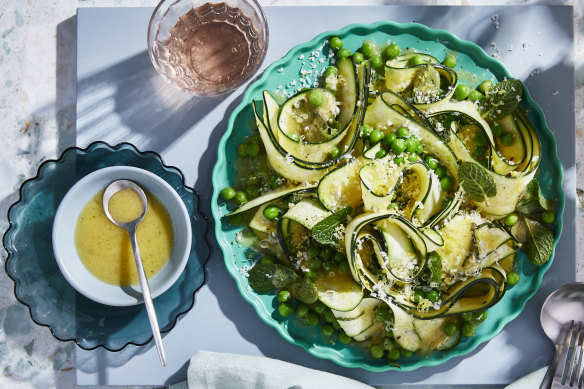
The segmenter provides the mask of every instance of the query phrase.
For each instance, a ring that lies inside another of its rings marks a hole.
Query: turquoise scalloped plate
[[[522,253],[518,257],[518,271],[522,277],[522,282],[511,288],[497,305],[489,310],[489,317],[477,330],[473,338],[464,338],[458,346],[448,352],[437,352],[428,357],[414,356],[408,359],[399,360],[400,368],[389,366],[385,360],[375,359],[359,348],[323,341],[318,328],[307,327],[294,315],[284,320],[274,310],[274,295],[258,295],[250,289],[243,269],[253,264],[257,257],[251,250],[233,243],[240,228],[232,227],[221,217],[230,211],[225,203],[219,199],[219,190],[234,183],[236,173],[232,163],[236,157],[236,146],[250,134],[249,122],[253,123],[252,99],[260,102],[263,90],[282,94],[284,90],[290,92],[314,82],[316,73],[329,64],[329,48],[324,42],[332,36],[340,36],[345,46],[354,53],[366,38],[379,42],[395,41],[402,48],[414,48],[432,55],[442,60],[448,52],[457,52],[457,64],[455,68],[463,82],[474,88],[484,79],[500,80],[511,76],[499,61],[489,56],[477,44],[459,39],[447,31],[432,29],[416,23],[399,24],[391,22],[380,22],[370,25],[354,24],[337,31],[325,32],[307,43],[296,46],[283,58],[270,65],[259,80],[248,88],[241,103],[231,115],[226,132],[219,143],[218,160],[214,168],[212,179],[214,190],[212,201],[212,211],[215,222],[216,238],[223,252],[226,266],[244,299],[252,304],[260,318],[268,325],[275,328],[286,340],[303,348],[316,357],[328,359],[346,367],[359,368],[377,372],[391,370],[408,371],[427,366],[439,365],[452,358],[466,355],[499,333],[504,326],[519,315],[527,302],[539,288],[542,278],[550,266],[551,261],[540,267],[533,266]],[[538,177],[547,198],[555,202],[557,215],[554,227],[555,239],[554,250],[561,233],[564,204],[564,194],[562,188],[562,168],[557,153],[555,139],[547,126],[541,109],[525,90],[525,97],[521,104],[538,133],[542,144],[542,160]],[[299,77],[304,70],[305,77]]]
[[[36,176],[24,182],[21,187],[19,200],[11,206],[8,212],[9,227],[3,238],[3,244],[8,254],[5,265],[6,272],[14,282],[14,293],[17,299],[28,307],[32,320],[39,325],[47,326],[56,338],[63,341],[75,341],[79,347],[86,349],[103,347],[111,351],[118,351],[130,344],[144,345],[153,337],[144,303],[128,307],[108,306],[95,302],[76,292],[60,272],[53,253],[52,242],[52,225],[58,205],[70,188],[79,180],[88,174],[102,168],[112,166],[131,166],[150,171],[163,179],[178,193],[190,216],[193,230],[191,250],[187,264],[179,279],[165,292],[153,300],[155,306],[161,332],[165,333],[173,328],[181,316],[190,310],[194,303],[195,294],[205,282],[204,266],[208,258],[209,247],[205,237],[207,230],[207,219],[199,212],[199,196],[193,189],[185,185],[184,177],[179,169],[164,164],[160,156],[154,152],[141,152],[128,142],[112,146],[102,142],[95,142],[84,149],[74,147],[66,149],[58,160],[48,160],[42,163]]]

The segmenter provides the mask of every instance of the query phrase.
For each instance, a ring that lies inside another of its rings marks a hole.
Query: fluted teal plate
[[[129,344],[144,345],[153,336],[144,304],[126,307],[114,307],[100,304],[83,296],[72,287],[59,270],[52,250],[52,225],[58,205],[69,189],[79,180],[91,172],[105,167],[121,165],[142,168],[160,176],[176,191],[184,203],[190,216],[193,231],[191,251],[185,269],[179,278],[166,292],[154,299],[154,303],[161,331],[168,332],[174,327],[179,317],[189,311],[193,306],[195,294],[205,281],[204,266],[209,254],[209,247],[205,237],[207,229],[207,220],[199,211],[199,198],[194,190],[186,186],[181,172],[176,168],[165,165],[159,155],[153,152],[140,152],[132,144],[124,143],[114,146],[101,142],[96,142],[83,149],[74,147],[65,150],[59,159],[46,161],[39,167],[36,177],[25,181],[20,188],[20,198],[8,211],[9,227],[3,238],[3,243],[8,255],[5,266],[7,274],[13,279],[15,296],[22,303],[28,306],[31,317],[37,324],[49,327],[55,338],[65,341],[74,341],[83,349],[92,349],[100,346],[112,351],[117,351]]]
[[[522,282],[510,289],[499,303],[489,310],[489,317],[477,330],[473,338],[464,338],[458,346],[448,352],[437,352],[428,357],[417,356],[399,361],[401,368],[388,365],[386,360],[373,358],[358,348],[336,343],[324,342],[318,328],[309,328],[294,316],[283,320],[274,310],[274,295],[258,295],[249,288],[244,269],[252,265],[256,258],[251,250],[233,243],[240,228],[232,227],[221,217],[230,211],[225,203],[219,199],[219,191],[235,181],[235,170],[233,166],[237,145],[250,134],[249,122],[253,122],[252,100],[261,101],[263,89],[273,93],[292,92],[304,86],[310,86],[316,79],[313,75],[328,65],[329,48],[324,42],[332,36],[340,36],[345,46],[354,53],[366,38],[379,42],[395,41],[402,48],[413,48],[430,54],[442,60],[448,52],[457,52],[457,64],[455,68],[463,82],[473,88],[486,78],[500,80],[511,75],[499,61],[489,56],[477,44],[461,40],[447,31],[432,29],[416,23],[399,24],[391,22],[381,22],[370,25],[354,24],[337,31],[325,32],[307,43],[296,46],[283,58],[273,63],[266,69],[261,78],[247,89],[242,102],[231,115],[227,130],[219,143],[218,158],[212,177],[214,188],[212,207],[216,237],[224,255],[226,267],[234,279],[243,298],[253,305],[259,316],[266,324],[275,328],[286,340],[303,348],[316,357],[328,359],[347,367],[358,367],[372,371],[400,370],[404,371],[441,364],[450,359],[467,354],[499,333],[505,325],[520,314],[529,298],[538,290],[543,276],[551,265],[551,261],[540,267],[533,266],[522,253],[518,257],[518,271],[522,277]],[[538,177],[546,197],[555,202],[557,218],[554,227],[556,245],[561,233],[564,207],[564,194],[562,188],[562,168],[557,155],[555,139],[546,124],[543,112],[525,89],[522,106],[528,113],[528,117],[536,129],[542,144],[542,158]]]

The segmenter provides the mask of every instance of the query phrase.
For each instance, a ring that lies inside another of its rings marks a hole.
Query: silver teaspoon
[[[148,282],[140,255],[139,249],[136,236],[136,229],[138,225],[143,219],[147,210],[147,199],[143,190],[135,183],[129,180],[116,180],[107,186],[103,195],[102,202],[104,211],[109,220],[115,224],[127,230],[129,234],[139,278],[141,289],[149,320],[158,353],[162,366],[166,366],[166,358],[163,346],[156,314],[152,299]],[[126,222],[121,222],[114,219],[110,213],[109,208],[109,203],[113,195],[127,188],[131,189],[139,195],[142,203],[142,212],[136,219]]]

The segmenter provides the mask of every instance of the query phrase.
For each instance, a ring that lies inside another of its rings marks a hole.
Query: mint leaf
[[[346,221],[347,216],[351,214],[352,208],[348,206],[336,212],[317,223],[312,229],[312,236],[318,243],[331,245],[336,243],[333,233],[338,226]]]
[[[548,228],[539,222],[524,216],[522,216],[516,224],[512,227],[511,232],[522,244],[522,249],[527,255],[529,260],[534,264],[538,266],[544,264],[550,260],[553,248],[554,238],[553,232]]]
[[[276,289],[281,289],[299,280],[300,278],[293,270],[283,265],[272,263],[257,263],[249,272],[248,280],[251,288],[258,293],[266,293]]]
[[[521,81],[514,79],[506,79],[494,85],[492,89],[487,92],[480,105],[479,109],[483,117],[492,120],[498,120],[511,113],[517,108],[523,93],[523,87]]]
[[[489,175],[485,169],[476,163],[472,162],[462,162],[459,167],[458,172],[458,179],[466,194],[473,200],[477,202],[481,202],[485,201],[487,197],[492,197],[496,195],[497,189],[493,178]]]
[[[291,292],[292,296],[302,303],[311,304],[318,300],[318,292],[316,287],[312,281],[307,278],[299,280],[291,285]]]
[[[549,205],[547,199],[542,195],[539,184],[538,180],[535,178],[529,182],[524,192],[518,202],[516,208],[517,211],[524,214],[533,214],[538,211],[545,210],[545,211],[549,210]]]
[[[435,251],[431,251],[433,252],[428,253],[427,260],[427,267],[431,274],[431,281],[440,284],[441,282],[442,263],[442,259],[439,253]]]

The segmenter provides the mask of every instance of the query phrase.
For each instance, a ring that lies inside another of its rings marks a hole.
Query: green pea
[[[324,75],[325,79],[326,78],[332,75],[335,75],[335,77],[338,73],[338,69],[334,66],[330,66],[325,70]]]
[[[413,354],[413,352],[409,350],[401,348],[400,351],[401,357],[408,358],[410,358]]]
[[[504,221],[504,223],[508,226],[512,226],[516,224],[518,222],[519,218],[517,214],[515,212],[508,215],[507,216]]]
[[[393,160],[395,164],[400,165],[404,163],[405,163],[405,159],[402,157],[395,157],[397,158],[393,158],[395,159]]]
[[[253,185],[249,185],[251,186],[247,186],[245,190],[246,195],[250,198],[254,198],[260,195],[260,191],[258,187],[259,186]]]
[[[310,311],[310,309],[308,305],[304,303],[300,303],[296,308],[296,315],[301,318],[304,318]]]
[[[457,329],[456,324],[453,322],[447,322],[443,325],[442,329],[444,334],[445,334],[448,336],[452,336],[456,333]]]
[[[416,66],[420,65],[428,63],[427,62],[427,60],[424,56],[417,54],[412,57],[411,57],[409,62],[410,66]]]
[[[400,352],[401,351],[397,348],[387,352],[387,359],[393,361],[399,359],[401,355]]]
[[[389,307],[383,306],[381,306],[375,310],[375,320],[379,322],[384,322],[389,320],[390,316]]]
[[[336,320],[334,315],[332,311],[329,309],[327,309],[324,313],[323,317],[327,323],[332,323]]]
[[[289,303],[283,303],[278,306],[278,310],[279,314],[283,317],[287,317],[294,313],[294,309],[292,305]]]
[[[334,50],[339,50],[343,47],[343,43],[341,39],[340,38],[335,36],[330,39],[329,42],[330,47]]]
[[[320,301],[317,301],[314,306],[314,310],[317,314],[321,315],[324,314],[324,313],[327,308],[325,304]]]
[[[516,272],[512,271],[507,274],[507,283],[512,286],[517,284],[520,280],[520,275]]]
[[[247,198],[246,194],[242,191],[236,191],[234,195],[234,201],[239,205],[241,205],[247,202]]]
[[[409,137],[410,135],[410,134],[409,130],[405,127],[400,127],[397,131],[397,137],[400,138],[405,139]]]
[[[340,330],[337,335],[338,338],[341,343],[346,344],[350,343],[351,341],[351,337],[350,337],[346,334],[344,330]]]
[[[275,175],[271,175],[269,178],[269,182],[271,187],[274,189],[280,188],[282,181],[279,177]]]
[[[339,330],[341,327],[338,321],[336,320],[335,319],[332,323],[333,327],[335,330]]]
[[[320,249],[319,256],[323,259],[328,259],[332,257],[333,256],[333,252],[331,249],[327,247],[324,247]]]
[[[334,270],[336,266],[334,262],[329,260],[330,261],[325,261],[323,264],[323,269],[325,272],[329,272]]]
[[[321,268],[321,263],[320,259],[316,258],[311,258],[313,259],[309,259],[308,264],[309,269],[312,270],[317,270]]]
[[[375,45],[372,41],[367,40],[363,42],[363,43],[360,50],[365,57],[370,58],[376,51]]]
[[[394,42],[386,48],[385,53],[388,58],[392,59],[397,57],[400,53],[400,47]]]
[[[324,324],[321,328],[321,334],[325,337],[329,337],[333,335],[334,331],[334,327],[330,324]]]
[[[425,162],[428,167],[433,170],[436,170],[439,164],[438,160],[433,156],[431,155],[427,155],[425,158]]]
[[[383,348],[387,351],[390,351],[397,348],[399,346],[397,346],[392,338],[388,336],[384,338],[382,344]]]
[[[476,90],[471,90],[468,97],[471,102],[475,102],[480,101],[482,100],[484,96],[480,91]]]
[[[319,274],[318,271],[317,271],[313,269],[309,269],[305,274],[309,279],[313,280],[317,278],[318,278]]]
[[[435,172],[438,178],[441,179],[445,177],[446,177],[447,171],[446,167],[442,165],[439,165],[435,170]]]
[[[475,312],[474,316],[475,320],[482,321],[483,321],[488,317],[488,313],[486,310],[482,310],[484,311]]]
[[[431,290],[426,293],[426,298],[430,301],[434,303],[438,301],[439,297],[439,293],[438,292],[434,290]]]
[[[406,140],[406,152],[411,153],[415,153],[419,144],[419,142],[416,138],[412,137],[411,137]]]
[[[364,138],[368,138],[372,132],[374,130],[368,125],[363,125],[361,128],[361,137]]]
[[[473,151],[473,156],[478,159],[484,157],[486,153],[486,147],[482,146],[480,147],[475,147]]]
[[[235,194],[235,190],[233,188],[229,187],[225,187],[221,192],[221,197],[222,195],[223,199],[228,201],[234,198]]]
[[[499,124],[495,124],[491,129],[494,137],[501,137],[504,131],[502,125]]]
[[[246,144],[242,143],[238,145],[237,149],[237,153],[238,157],[242,158],[246,158],[247,156]]]
[[[263,256],[261,260],[261,263],[274,263],[276,262],[276,258],[273,255],[267,254]]]
[[[380,141],[384,136],[384,135],[380,130],[376,129],[372,131],[369,136],[369,141],[372,143],[376,143]]]
[[[416,153],[420,155],[422,155],[424,152],[424,146],[420,141],[416,150]]]
[[[375,155],[375,159],[380,159],[386,156],[387,155],[387,151],[385,149],[381,149],[377,151]]]
[[[264,217],[265,217],[270,220],[273,220],[277,218],[279,214],[279,209],[275,206],[269,206],[265,208],[264,207],[263,213]]]
[[[493,82],[489,80],[484,80],[479,86],[479,91],[485,94],[493,87]]]
[[[248,156],[253,157],[258,155],[260,151],[260,147],[258,144],[254,143],[251,143],[247,145],[247,147],[246,151]]]
[[[380,345],[376,344],[377,345],[374,345],[369,348],[369,352],[372,357],[378,359],[383,357],[384,351],[382,347]]]
[[[512,133],[506,132],[500,137],[501,141],[502,144],[506,146],[511,146],[514,142],[514,137]]]
[[[341,48],[343,49],[339,49],[337,53],[337,57],[340,59],[343,58],[347,58],[351,56],[351,51],[345,48]]]
[[[286,135],[288,136],[288,137],[294,141],[299,142],[300,140],[300,138],[298,134],[296,133],[291,133]]]
[[[287,290],[280,290],[277,294],[277,299],[280,303],[284,303],[290,301],[291,297],[291,293]]]
[[[311,244],[313,245],[310,245],[306,252],[308,257],[311,258],[316,258],[318,255],[320,250],[318,246],[315,244]]]
[[[404,139],[397,138],[391,145],[391,148],[393,152],[397,155],[398,155],[405,151],[406,147],[406,143]]]
[[[258,144],[258,145],[262,143],[261,137],[260,135],[256,133],[257,134],[252,135],[249,140],[249,143],[254,144]]]
[[[312,89],[308,94],[308,99],[311,104],[316,107],[322,106],[324,102],[324,95],[320,89]]]
[[[471,323],[468,322],[463,324],[461,330],[462,330],[462,334],[466,337],[470,337],[474,336],[476,329],[475,325]]]
[[[473,140],[474,145],[479,147],[484,146],[487,144],[488,140],[487,136],[482,132],[478,132],[474,135]]]
[[[265,160],[263,155],[262,154],[258,154],[258,155],[252,157],[251,160],[252,164],[256,169],[258,166],[265,165]]]
[[[350,269],[349,265],[347,261],[346,261],[339,263],[339,270],[340,270],[345,273],[350,271]]]
[[[266,176],[268,172],[268,168],[264,165],[260,165],[255,168],[255,172],[258,177],[264,177]]]
[[[418,155],[415,153],[410,153],[408,157],[408,161],[413,162],[418,161],[419,159]]]
[[[391,145],[396,139],[397,138],[395,133],[388,133],[383,137],[382,142],[383,145],[388,148],[392,146]]]
[[[456,88],[454,92],[454,95],[457,100],[464,100],[468,97],[469,93],[469,89],[467,85],[463,84],[459,84]]]
[[[424,297],[424,295],[423,291],[419,290],[415,290],[414,293],[413,299],[414,303],[418,304]]]
[[[447,191],[451,190],[454,184],[454,182],[453,178],[449,176],[446,176],[440,179],[441,188],[445,191]]]
[[[460,316],[463,321],[468,322],[472,321],[473,319],[473,314],[470,312],[465,312],[460,315]]]
[[[376,54],[374,54],[369,58],[370,60],[371,66],[376,69],[383,67],[383,62],[380,55]]]
[[[551,211],[547,211],[543,213],[541,217],[543,222],[547,224],[552,224],[555,220],[555,216],[553,212]]]
[[[359,64],[364,61],[364,57],[362,53],[358,52],[354,52],[356,53],[353,53],[353,58],[356,64]]]
[[[456,66],[457,62],[457,60],[455,56],[451,55],[447,55],[444,59],[443,64],[446,66],[450,68],[454,68]]]
[[[312,312],[308,312],[305,317],[304,319],[306,324],[309,326],[315,326],[319,324],[320,320],[319,316],[316,313]]]
[[[340,156],[340,149],[338,147],[334,147],[330,152],[330,158],[334,159]]]
[[[343,262],[341,261],[346,260],[346,256],[341,252],[336,252],[333,258],[334,261],[337,262]]]

